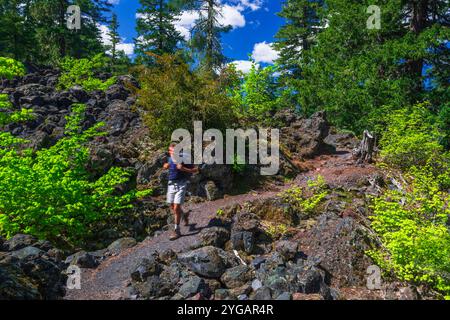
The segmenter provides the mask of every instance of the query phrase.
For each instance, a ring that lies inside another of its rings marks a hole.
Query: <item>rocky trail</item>
[[[198,241],[201,230],[210,227],[210,221],[215,217],[217,212],[220,208],[257,200],[264,200],[275,196],[281,191],[294,185],[305,185],[306,181],[320,174],[324,177],[329,185],[341,185],[352,179],[359,178],[363,175],[368,175],[374,172],[375,168],[371,166],[356,167],[349,150],[339,150],[334,155],[320,156],[305,162],[309,170],[298,175],[293,181],[282,186],[277,186],[268,191],[253,191],[244,195],[227,196],[223,199],[197,204],[188,204],[185,209],[190,211],[190,227],[182,225],[181,229],[183,237],[175,241],[169,241],[170,230],[157,233],[154,237],[148,238],[134,247],[126,249],[115,256],[107,258],[95,269],[82,269],[81,282],[81,289],[68,290],[65,299],[75,300],[80,299],[93,299],[106,300],[125,299],[129,297],[127,289],[130,283],[130,275],[137,263],[144,258],[151,256],[155,252],[159,252],[170,249],[178,253],[187,249]]]

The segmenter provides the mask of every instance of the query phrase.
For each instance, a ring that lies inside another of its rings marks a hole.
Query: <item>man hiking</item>
[[[181,206],[184,202],[188,181],[191,175],[200,172],[198,168],[191,164],[177,163],[174,157],[174,152],[175,144],[171,144],[169,147],[169,153],[168,162],[164,164],[164,169],[169,170],[169,177],[167,195],[167,203],[169,203],[172,211],[173,211],[175,220],[175,228],[170,238],[171,241],[175,240],[181,237],[180,224],[182,216],[183,216],[186,227],[189,225],[189,213],[183,213]]]

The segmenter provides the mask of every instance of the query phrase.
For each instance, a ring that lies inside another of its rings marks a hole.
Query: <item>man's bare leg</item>
[[[171,240],[175,240],[179,238],[181,236],[180,227],[181,218],[182,214],[181,207],[179,204],[173,204],[171,205],[174,215],[175,229],[171,237],[170,238]]]

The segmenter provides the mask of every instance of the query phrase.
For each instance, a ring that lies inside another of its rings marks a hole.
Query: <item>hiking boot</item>
[[[173,241],[178,239],[182,236],[181,235],[180,229],[179,229],[172,231],[171,235],[169,239],[171,241]]]
[[[183,214],[183,218],[184,224],[185,226],[189,226],[189,222],[190,210],[188,211]]]

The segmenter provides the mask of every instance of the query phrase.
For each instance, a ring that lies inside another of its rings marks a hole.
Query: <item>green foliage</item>
[[[408,178],[410,185],[407,191],[399,190],[388,190],[380,197],[374,199],[373,205],[372,228],[378,233],[383,245],[382,249],[369,251],[369,255],[386,271],[391,271],[398,277],[403,280],[429,284],[450,298],[450,235],[447,224],[450,211],[449,203],[450,199],[449,193],[441,191],[439,183],[429,166],[419,168],[413,167]],[[450,170],[447,170],[447,176],[450,175]]]
[[[257,64],[253,63],[250,71],[246,74],[240,73],[236,71],[233,65],[230,66],[228,72],[237,72],[238,77],[235,79],[235,83],[228,88],[228,94],[232,97],[235,110],[242,118],[253,119],[259,122],[267,122],[271,119],[270,114],[276,110],[279,105],[278,96],[278,88],[275,76],[277,69],[275,66],[268,66],[261,69]]]
[[[404,108],[394,112],[388,116],[386,120],[387,126],[380,141],[381,155],[386,163],[403,169],[407,169],[415,165],[422,166],[434,159],[438,159],[444,148],[438,142],[443,138],[443,134],[439,130],[435,118],[427,108],[428,104],[419,104],[408,108]]]
[[[13,59],[4,57],[0,57],[0,79],[2,78],[11,79],[16,76],[21,76],[25,75],[25,68],[23,64]]]
[[[445,24],[448,5],[444,0],[425,2],[418,6],[417,1],[389,0],[371,1],[335,0],[315,1],[287,1],[282,15],[289,18],[287,24],[278,34],[279,40],[277,47],[281,52],[280,65],[292,73],[285,76],[287,82],[296,92],[295,98],[304,115],[309,115],[318,110],[328,110],[329,119],[338,127],[360,133],[365,129],[373,130],[378,124],[383,124],[386,113],[390,113],[407,105],[413,105],[426,99],[432,101],[433,111],[436,115],[449,99],[448,78],[448,59],[450,48],[446,45],[450,30]],[[370,29],[366,27],[368,18],[367,7],[374,4],[381,6],[381,29]],[[424,76],[423,72],[425,64],[431,66],[430,73]],[[432,79],[433,85],[425,89],[425,78]],[[303,40],[307,45],[307,49],[303,48]],[[410,19],[411,15],[420,18]]]
[[[309,180],[307,183],[307,188],[302,187],[298,186],[294,186],[286,190],[279,194],[283,202],[288,205],[288,210],[293,212],[300,213],[303,217],[307,217],[313,214],[318,207],[329,193],[325,180],[322,176],[319,175],[316,180]]]
[[[34,118],[33,117],[32,110],[23,108],[19,111],[12,112],[8,110],[12,107],[12,106],[10,102],[9,103],[8,95],[4,94],[0,94],[0,126],[13,122],[17,122],[30,120]]]
[[[19,150],[11,146],[11,142],[18,141],[5,141],[1,144],[0,153],[0,234],[8,237],[19,232],[29,234],[58,243],[69,244],[78,244],[94,232],[96,223],[103,221],[109,217],[121,216],[126,208],[130,208],[133,200],[148,193],[148,191],[138,192],[134,190],[124,194],[118,194],[117,186],[127,182],[131,174],[122,168],[112,168],[104,175],[94,181],[86,168],[89,158],[89,150],[86,144],[92,138],[102,134],[99,130],[102,122],[82,132],[80,125],[85,109],[85,105],[73,105],[73,115],[67,119],[66,136],[60,140],[52,147],[38,151],[34,155],[31,149]]]
[[[191,71],[188,65],[181,61],[176,56],[165,55],[157,57],[158,64],[149,68],[141,67],[135,70],[142,86],[138,93],[137,104],[145,110],[145,123],[149,128],[150,135],[158,142],[165,144],[171,139],[172,132],[176,129],[182,128],[193,132],[193,121],[202,121],[203,129],[215,128],[221,130],[232,127],[236,119],[231,106],[231,101],[221,86],[219,81],[210,77],[206,74]]]
[[[69,57],[64,58],[61,63],[60,66],[63,72],[60,77],[57,85],[58,89],[68,89],[76,85],[81,85],[86,91],[101,90],[105,90],[115,83],[116,80],[114,76],[105,81],[95,78],[94,72],[100,70],[107,66],[107,59],[103,54],[99,54],[89,59],[76,59]]]
[[[173,5],[172,1],[150,0],[139,0],[141,6],[136,12],[142,16],[137,18],[136,25],[137,37],[135,38],[137,61],[147,65],[151,65],[155,63],[154,56],[145,54],[149,52],[156,55],[173,54],[179,50],[178,44],[184,40],[180,33],[176,30],[175,25],[176,18],[181,12],[179,8]]]

